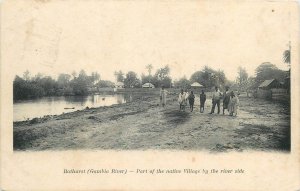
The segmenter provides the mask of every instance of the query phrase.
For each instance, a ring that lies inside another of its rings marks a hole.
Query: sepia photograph
[[[28,151],[87,149],[140,150],[155,149],[192,150],[205,150],[213,152],[241,151],[252,150],[289,152],[291,147],[290,106],[290,84],[291,48],[290,31],[285,22],[269,23],[268,18],[290,20],[290,11],[271,6],[267,9],[258,10],[250,14],[258,14],[266,22],[255,21],[248,17],[246,7],[240,6],[241,11],[231,7],[232,11],[240,11],[244,14],[233,14],[225,15],[219,10],[199,12],[196,8],[192,8],[191,15],[198,14],[185,22],[179,11],[186,8],[180,5],[170,12],[178,10],[179,13],[153,19],[145,13],[153,9],[140,9],[133,14],[128,14],[126,20],[121,16],[113,17],[104,7],[110,3],[99,3],[104,6],[93,7],[93,11],[100,13],[85,19],[86,7],[79,8],[81,15],[76,15],[76,10],[68,9],[68,14],[59,20],[55,15],[45,22],[42,17],[24,18],[18,22],[19,31],[19,38],[23,37],[24,46],[20,55],[18,68],[14,70],[13,89],[13,151]],[[276,32],[276,40],[266,37]],[[205,5],[199,9],[210,9]],[[119,2],[118,7],[126,2]]]
[[[300,93],[299,60],[300,32],[299,2],[291,0],[185,0],[142,0],[7,0],[0,3],[1,60],[0,71],[0,126],[0,190],[169,190],[228,190],[232,191],[263,190],[300,190],[300,156],[299,101]]]
[[[83,69],[77,72],[73,70],[72,74],[60,73],[57,78],[41,73],[33,74],[28,69],[21,76],[17,75],[13,81],[14,115],[14,150],[53,150],[76,149],[152,149],[207,150],[215,152],[235,150],[239,151],[250,150],[269,150],[286,152],[290,151],[290,72],[288,68],[290,58],[290,49],[289,45],[286,50],[282,50],[282,55],[275,56],[285,64],[287,69],[280,69],[271,62],[265,62],[258,64],[253,76],[249,76],[249,70],[241,66],[230,66],[237,69],[227,75],[236,77],[230,80],[222,68],[214,68],[207,65],[195,67],[193,73],[189,76],[172,75],[172,66],[166,65],[155,70],[152,64],[146,65],[143,73],[139,75],[137,71],[127,71],[117,70],[113,73],[115,79],[102,79],[100,71],[88,73]],[[183,66],[181,72],[186,68]]]

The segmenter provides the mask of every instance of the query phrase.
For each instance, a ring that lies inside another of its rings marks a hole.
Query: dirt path
[[[170,95],[166,108],[159,107],[157,98],[153,96],[145,97],[134,102],[121,105],[91,109],[65,114],[36,121],[23,122],[14,124],[14,150],[54,150],[77,149],[113,149],[122,150],[126,149],[135,150],[160,149],[193,150],[208,150],[212,152],[236,150],[238,151],[249,150],[265,150],[290,151],[290,143],[289,108],[285,108],[280,105],[261,100],[255,100],[248,98],[240,98],[240,108],[238,117],[231,117],[227,115],[208,114],[211,107],[211,100],[207,100],[206,104],[205,113],[199,113],[199,97],[196,98],[196,108],[194,112],[186,111],[180,113],[176,99],[176,95]]]

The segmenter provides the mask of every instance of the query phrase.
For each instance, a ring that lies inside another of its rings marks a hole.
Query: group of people
[[[225,110],[228,110],[230,116],[237,115],[238,105],[239,105],[239,101],[238,97],[233,91],[229,92],[229,88],[227,86],[224,93],[223,94],[219,91],[218,87],[215,87],[215,90],[212,95],[212,108],[210,114],[213,114],[215,109],[216,104],[218,108],[218,114],[220,114],[220,104],[221,98],[223,101],[223,114],[225,114]]]
[[[185,108],[188,103],[189,103],[190,108],[191,112],[193,111],[194,107],[195,96],[192,90],[190,93],[186,90],[185,93],[182,88],[181,91],[179,95],[178,101],[180,106],[180,111],[185,111]]]
[[[222,99],[223,101],[223,114],[225,114],[225,110],[228,110],[230,116],[236,116],[238,108],[239,100],[237,96],[233,91],[229,92],[229,88],[226,88],[225,92],[221,93],[218,88],[219,87],[215,87],[215,91],[212,94],[212,106],[210,114],[213,114],[217,105],[218,109],[218,114],[220,114],[220,103]],[[179,94],[178,100],[180,107],[180,111],[185,111],[185,108],[188,103],[190,107],[190,111],[192,112],[194,108],[195,95],[194,94],[192,90],[190,93],[186,90],[185,92],[182,88]],[[200,96],[200,112],[203,113],[204,111],[206,99],[206,95],[204,91],[205,90],[202,90]]]
[[[221,93],[217,86],[216,85],[214,93],[213,91],[212,94],[212,106],[210,114],[214,114],[216,105],[218,108],[218,114],[220,114],[220,103],[222,99],[223,101],[223,114],[225,114],[225,111],[228,110],[230,116],[236,116],[237,114],[239,101],[238,97],[233,91],[229,92],[229,88],[227,86],[225,92]],[[193,90],[189,93],[187,89],[184,91],[182,88],[179,94],[178,100],[180,107],[180,111],[185,111],[186,106],[189,105],[191,113],[194,109],[195,96]],[[162,107],[165,107],[167,98],[168,91],[162,86],[160,93],[160,102]],[[203,113],[205,108],[206,96],[205,92],[202,89],[200,96],[200,112]]]

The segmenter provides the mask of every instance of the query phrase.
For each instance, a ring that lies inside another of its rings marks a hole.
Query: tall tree
[[[148,64],[146,67],[146,68],[148,72],[148,76],[152,75],[151,74],[151,72],[153,68],[152,64]]]
[[[150,87],[151,72],[153,68],[152,64],[148,64],[146,67],[146,68],[148,71],[148,81]]]
[[[124,80],[124,74],[120,69],[119,71],[115,71],[114,74],[116,78],[116,81],[119,82],[123,82]]]
[[[45,92],[45,94],[49,96],[53,96],[55,95],[58,88],[58,85],[56,81],[49,76],[46,76],[42,78],[39,83],[39,87],[43,88]]]
[[[39,74],[36,74],[32,80],[37,81],[39,81],[42,77],[43,79],[43,74],[41,73],[37,73]]]
[[[72,75],[66,74],[59,74],[57,81],[57,82],[60,87],[60,88],[64,88],[67,87],[70,82],[71,76]]]
[[[283,54],[283,61],[289,65],[290,65],[290,63],[291,55],[290,50],[285,50]]]
[[[91,80],[93,84],[98,83],[100,79],[100,74],[96,72],[92,72],[91,76]]]
[[[256,82],[255,87],[258,87],[263,81],[272,79],[276,79],[282,82],[285,80],[286,76],[286,72],[277,68],[274,64],[272,64],[269,62],[264,62],[256,68],[256,75],[255,80]]]
[[[197,71],[191,75],[190,80],[192,82],[197,82],[201,84],[206,87],[219,86],[224,86],[227,81],[226,77],[224,72],[220,70],[217,71],[207,66],[205,66],[201,71]]]
[[[247,86],[248,78],[248,74],[245,68],[241,67],[238,67],[238,75],[237,80],[239,87],[240,90],[245,90],[246,86]]]
[[[186,77],[185,75],[183,78],[179,79],[179,80],[174,82],[175,87],[183,89],[190,88],[191,87],[191,83]]]
[[[248,78],[247,86],[246,87],[247,90],[252,90],[258,87],[257,86],[256,78],[251,76],[251,77]]]
[[[87,76],[86,72],[82,69],[83,70],[80,70],[78,77],[84,78],[88,77]]]
[[[31,81],[27,81],[18,76],[16,76],[13,82],[13,99],[16,100],[29,99],[34,98],[41,97],[45,95],[45,91],[44,90],[40,85],[41,84]]]
[[[118,74],[118,72],[116,71],[114,71],[115,81],[118,82],[118,79],[117,81],[118,78],[117,79]]]
[[[289,49],[284,51],[283,56],[283,60],[286,64],[290,65],[291,59],[291,44],[290,41],[288,47],[289,45]]]
[[[98,87],[103,88],[110,87],[114,87],[114,83],[110,81],[106,80],[100,80],[97,84]]]
[[[155,80],[153,76],[145,75],[146,74],[141,74],[141,78],[142,84],[149,83],[150,83],[154,84]]]
[[[138,78],[136,73],[132,71],[129,71],[126,75],[125,79],[124,80],[124,84],[126,88],[140,87],[141,84],[139,79]]]
[[[170,69],[168,65],[167,65],[162,68],[158,69],[155,74],[153,80],[154,80],[153,82],[156,88],[157,87],[163,86],[167,87],[171,87],[171,82],[172,80],[169,75],[170,73]]]
[[[81,70],[77,78],[73,79],[71,84],[73,89],[74,94],[77,95],[87,95],[88,93],[88,89],[92,84],[92,82],[90,78],[86,73],[84,70]]]
[[[200,85],[203,81],[203,77],[204,73],[203,71],[197,71],[193,73],[190,78],[191,83],[196,82],[200,83]]]
[[[159,80],[163,80],[164,78],[169,77],[170,69],[168,65],[165,66],[165,67],[158,69],[155,75]]]

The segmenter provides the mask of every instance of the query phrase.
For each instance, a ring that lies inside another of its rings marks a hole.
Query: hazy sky
[[[27,69],[34,74],[40,72],[44,74],[54,76],[60,73],[69,73],[83,69],[89,72],[96,71],[100,74],[102,79],[114,80],[114,71],[119,70],[126,72],[132,70],[139,74],[147,72],[145,65],[153,64],[153,71],[168,64],[170,66],[172,79],[177,79],[185,75],[189,78],[191,74],[207,65],[215,69],[224,70],[227,78],[231,80],[236,79],[238,66],[245,67],[250,75],[254,75],[255,68],[263,62],[271,62],[281,69],[288,69],[282,60],[283,51],[287,49],[290,38],[289,2],[233,1],[153,1],[125,1],[68,0],[66,1],[25,1],[12,1],[8,3],[4,2],[2,17],[2,31],[3,43],[7,48],[4,52],[4,64],[9,64],[15,73],[20,75]]]

